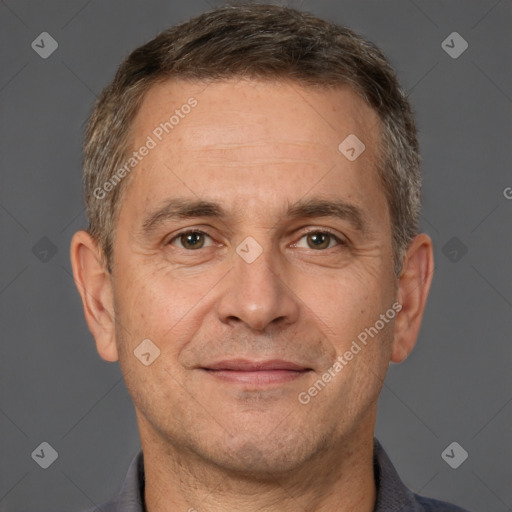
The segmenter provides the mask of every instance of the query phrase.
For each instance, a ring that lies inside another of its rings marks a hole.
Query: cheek
[[[318,315],[329,328],[326,332],[328,341],[337,357],[342,356],[348,362],[342,373],[342,378],[338,379],[338,385],[343,388],[352,381],[352,388],[360,388],[377,389],[384,377],[389,359],[394,327],[394,315],[390,314],[383,322],[381,316],[392,310],[392,305],[395,300],[392,287],[383,281],[383,276],[373,272],[351,272],[335,280],[320,300],[322,305]]]
[[[140,265],[133,265],[119,271],[118,282],[121,286],[115,287],[116,318],[123,333],[123,344],[126,351],[133,351],[142,340],[149,339],[155,343],[166,359],[174,357],[193,336],[201,324],[201,317],[205,315],[204,309],[207,303],[205,296],[219,280],[220,272],[208,272],[198,276],[183,277],[167,268],[156,268],[148,269]]]
[[[352,268],[350,270],[342,271],[336,279],[331,279],[321,292],[312,283],[308,284],[308,288],[303,295],[313,297],[308,300],[319,316],[331,325],[333,330],[338,334],[352,334],[361,329],[368,326],[368,322],[374,323],[385,310],[391,306],[392,295],[387,286],[383,283],[382,276],[375,272],[360,271]]]

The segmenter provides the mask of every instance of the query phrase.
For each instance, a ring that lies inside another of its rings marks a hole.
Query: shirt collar
[[[402,482],[392,463],[378,440],[374,438],[373,447],[374,445],[373,461],[377,495],[374,512],[383,512],[407,510],[409,512],[421,512],[421,508],[414,495]],[[141,449],[131,462],[127,475],[116,502],[118,512],[145,512],[144,497],[145,479],[143,457],[143,453]]]
[[[377,497],[374,512],[383,512],[407,510],[409,512],[421,512],[423,509],[418,502],[414,493],[405,486],[401,480],[391,461],[377,439],[374,437],[374,456],[373,454],[375,480],[377,489]]]

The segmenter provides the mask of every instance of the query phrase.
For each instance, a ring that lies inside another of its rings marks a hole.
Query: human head
[[[413,237],[416,201],[390,203],[384,155],[392,150],[384,126],[396,132],[393,159],[416,153],[416,138],[406,101],[388,65],[376,48],[347,30],[335,28],[311,16],[283,8],[259,5],[216,10],[164,33],[133,53],[102,97],[90,123],[86,138],[86,180],[91,194],[104,182],[109,152],[120,158],[113,171],[136,149],[141,148],[164,119],[176,114],[176,126],[150,151],[147,145],[144,158],[107,194],[117,194],[111,272],[98,264],[103,252],[98,233],[75,233],[71,251],[74,273],[99,353],[108,361],[119,360],[136,408],[144,449],[171,447],[236,472],[288,471],[356,436],[361,444],[373,433],[377,399],[389,361],[401,362],[411,350],[418,334],[432,271],[431,245],[425,234]],[[266,389],[251,384],[231,386],[213,376],[222,358],[252,362],[283,360],[301,368],[294,380]],[[301,248],[299,234],[309,222],[337,232],[341,240],[333,247]],[[178,249],[185,228],[200,217],[214,245]],[[417,162],[409,168],[402,159],[396,197],[418,197]],[[409,244],[399,277],[397,269],[394,207],[407,222]],[[337,148],[348,134],[359,134],[367,149],[352,161]],[[147,369],[135,356],[148,338],[161,353]],[[333,381],[313,401],[300,400],[300,391],[308,390],[325,375]],[[262,251],[250,262],[239,251],[249,251],[248,235]],[[320,200],[342,206],[335,216],[318,206]],[[320,59],[322,53],[332,54],[331,42],[338,37],[343,43],[328,61]],[[372,335],[365,348],[351,344],[364,334]],[[116,130],[126,136],[124,146],[114,144]],[[189,205],[197,199],[209,201],[206,206]],[[232,33],[240,35],[238,47],[232,44]],[[112,121],[119,109],[126,117]],[[281,47],[290,48],[283,60]],[[320,68],[324,81],[317,81]]]
[[[410,105],[396,78],[395,74],[382,52],[372,43],[348,29],[320,19],[308,13],[289,8],[272,5],[247,5],[235,7],[223,7],[166,30],[151,41],[132,52],[119,68],[114,79],[99,97],[87,127],[84,148],[84,183],[90,233],[102,248],[107,266],[111,271],[116,221],[124,190],[130,180],[126,178],[120,179],[116,174],[126,163],[132,152],[131,126],[146,93],[154,84],[170,79],[210,81],[241,77],[271,80],[292,80],[298,84],[327,89],[347,85],[360,95],[378,114],[381,133],[378,170],[386,195],[391,216],[395,273],[399,272],[407,246],[417,233],[420,204],[420,180],[418,144],[415,125]]]

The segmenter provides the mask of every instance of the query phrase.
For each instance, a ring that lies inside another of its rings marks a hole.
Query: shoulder
[[[109,502],[102,503],[86,510],[80,511],[83,512],[119,512],[119,509],[117,505],[117,502],[113,501],[107,501]]]
[[[396,512],[400,511],[417,512],[470,512],[462,508],[447,502],[425,497],[417,494],[404,485],[386,452],[378,440],[374,437],[374,471],[377,490],[377,495],[375,512]]]
[[[143,453],[140,449],[131,462],[123,484],[118,494],[109,500],[81,512],[144,512],[143,498],[144,494],[145,480]]]
[[[442,501],[418,495],[414,493],[415,498],[422,511],[427,512],[469,512],[468,510],[447,502]]]

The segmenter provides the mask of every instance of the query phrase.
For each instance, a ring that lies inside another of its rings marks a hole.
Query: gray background
[[[118,366],[100,360],[85,322],[79,296],[72,279],[69,258],[69,242],[74,231],[85,226],[81,193],[81,141],[83,126],[95,96],[113,76],[118,64],[130,51],[169,26],[222,2],[187,1],[186,6],[176,1],[35,1],[11,0],[0,2],[0,166],[1,172],[0,205],[1,240],[0,291],[1,330],[0,361],[0,511],[77,511],[101,502],[119,487],[140,444],[133,409]],[[510,1],[303,1],[303,8],[352,28],[376,42],[392,61],[417,113],[423,157],[424,199],[422,227],[435,242],[436,274],[417,348],[403,365],[392,365],[381,397],[377,434],[407,485],[424,494],[452,501],[477,512],[512,511],[511,361],[512,251],[510,224],[512,201],[504,197],[511,186],[512,83],[511,10]],[[46,471],[38,466],[30,454],[45,440],[58,451],[58,458]],[[440,453],[455,440],[470,454],[456,471],[447,465]],[[49,32],[60,46],[48,59],[42,59],[30,46],[43,31]],[[470,44],[461,56],[453,60],[440,45],[455,30]]]

